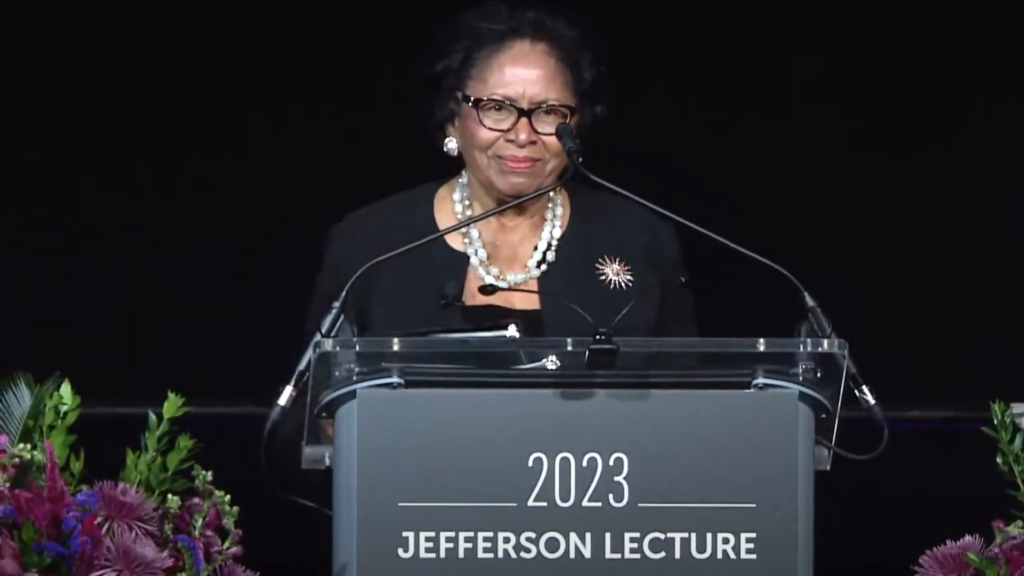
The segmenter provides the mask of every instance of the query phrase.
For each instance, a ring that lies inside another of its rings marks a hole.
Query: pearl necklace
[[[541,237],[523,272],[507,274],[502,272],[498,267],[490,265],[479,230],[472,224],[461,229],[462,234],[471,266],[485,284],[492,284],[502,288],[512,288],[539,277],[555,259],[558,242],[562,234],[562,217],[564,213],[561,195],[554,191],[548,193],[548,203]],[[452,195],[454,215],[459,222],[472,215],[470,195],[467,172],[463,171],[457,180],[455,190]]]

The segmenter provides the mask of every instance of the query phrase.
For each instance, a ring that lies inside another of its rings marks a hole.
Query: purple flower
[[[54,542],[44,542],[33,547],[36,554],[40,554],[66,562],[70,562],[72,557],[68,550],[67,550],[59,544]]]
[[[223,561],[239,559],[243,553],[243,549],[240,544],[242,534],[240,530],[234,530],[224,536],[228,531],[221,513],[217,507],[215,501],[208,502],[199,497],[193,497],[183,503],[181,511],[174,520],[175,528],[180,532],[192,535],[205,561],[212,566]],[[198,522],[198,531],[195,527]]]
[[[967,559],[967,553],[973,553],[980,556],[985,554],[986,548],[981,536],[973,535],[965,537],[958,541],[948,541],[943,545],[928,551],[919,559],[918,564],[914,569],[917,576],[971,576],[976,572]]]
[[[158,534],[156,508],[154,504],[146,498],[144,494],[126,484],[107,481],[101,481],[95,485],[96,510],[105,534],[110,534],[115,531],[125,531],[150,537],[154,537]]]
[[[205,569],[205,564],[203,552],[201,548],[197,542],[185,535],[178,535],[175,538],[184,553],[191,558],[193,567],[197,573],[202,573]]]
[[[74,502],[75,506],[90,512],[98,508],[99,506],[99,498],[97,494],[94,490],[85,489],[79,492],[74,498]]]
[[[989,556],[999,560],[1013,576],[1024,576],[1024,537],[1020,536],[1012,536],[1004,540],[993,545],[989,551]]]
[[[232,561],[230,561],[217,567],[213,572],[213,576],[259,576],[259,574],[248,569]]]
[[[80,516],[74,513],[70,513],[64,517],[62,521],[62,529],[64,534],[73,534],[78,529],[80,522]]]
[[[64,532],[68,535],[68,539],[70,550],[74,555],[78,555],[81,550],[83,544],[81,519],[75,516],[69,516],[64,519]],[[88,546],[87,541],[84,545]]]
[[[118,532],[107,541],[103,554],[96,569],[91,576],[165,576],[166,571],[173,566],[173,561],[165,552],[161,550],[148,538],[137,533]]]
[[[12,521],[17,519],[16,509],[12,506],[0,506],[0,520],[7,520]]]

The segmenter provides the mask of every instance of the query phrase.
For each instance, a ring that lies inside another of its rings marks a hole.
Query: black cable
[[[839,448],[830,442],[820,437],[816,438],[817,443],[834,452],[834,453],[847,459],[858,461],[865,461],[874,459],[881,455],[887,447],[890,435],[890,428],[886,417],[879,405],[871,400],[872,401],[868,407],[868,414],[880,425],[882,433],[882,437],[877,447],[872,451],[866,454],[856,454]],[[859,380],[859,376],[857,374],[858,386],[854,387],[855,391],[859,389],[867,389]]]
[[[331,516],[333,515],[332,511],[313,502],[288,493],[273,486],[268,473],[270,469],[267,460],[267,456],[269,452],[269,440],[272,435],[272,428],[276,423],[273,419],[267,418],[265,425],[264,432],[262,436],[260,453],[261,467],[261,475],[265,481],[266,487],[271,494],[296,503],[313,509]]]

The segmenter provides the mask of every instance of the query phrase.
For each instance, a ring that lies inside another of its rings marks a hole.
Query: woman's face
[[[495,131],[482,125],[476,109],[463,103],[458,114],[447,133],[457,138],[461,152],[471,177],[476,183],[497,194],[500,199],[514,199],[554,183],[565,167],[567,159],[555,135],[540,135],[535,131],[528,118],[523,117],[507,132]],[[526,108],[549,104],[576,105],[569,77],[564,69],[543,45],[521,41],[512,44],[481,63],[465,87],[464,94],[478,99],[487,98],[502,100]],[[555,111],[543,112],[545,124],[555,118]],[[550,132],[545,126],[541,131]]]

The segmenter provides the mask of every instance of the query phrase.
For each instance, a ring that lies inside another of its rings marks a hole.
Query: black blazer
[[[597,328],[607,328],[626,307],[635,302],[614,328],[616,337],[690,337],[695,335],[693,304],[674,226],[648,210],[624,198],[575,183],[565,186],[571,196],[571,217],[560,241],[556,260],[538,280],[544,336],[591,338]],[[458,309],[441,307],[441,298],[455,286],[460,297],[468,268],[468,257],[440,239],[370,268],[353,286],[347,298],[346,312],[361,336],[382,336],[433,328],[470,328]],[[306,336],[312,339],[324,314],[352,275],[368,261],[437,231],[433,213],[434,196],[443,182],[432,182],[377,202],[351,214],[330,230],[307,321]],[[278,427],[274,459],[284,457],[284,463],[273,466],[289,493],[326,505],[330,500],[329,475],[316,473],[298,475],[306,399],[304,393]],[[602,257],[617,258],[630,265],[634,278],[633,286],[615,291],[598,277],[597,264]],[[572,302],[593,319],[595,326],[564,301]]]
[[[573,182],[566,186],[571,199],[571,215],[560,241],[556,259],[538,280],[545,337],[591,337],[597,328],[609,328],[617,316],[633,301],[629,310],[614,327],[616,337],[690,337],[696,334],[692,299],[674,225],[628,199]],[[432,328],[472,328],[458,310],[440,305],[443,296],[455,287],[460,298],[468,269],[468,257],[440,239],[372,267],[357,280],[346,299],[345,314],[361,336],[390,336]],[[351,277],[365,262],[438,231],[433,214],[434,197],[443,182],[431,182],[362,208],[335,225],[329,233],[306,324],[306,335],[312,338],[323,315]],[[625,289],[612,289],[599,278],[597,264],[602,257],[621,260],[630,266],[635,281]],[[565,302],[571,302],[593,319],[592,323]]]

